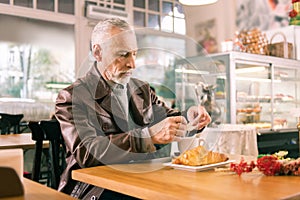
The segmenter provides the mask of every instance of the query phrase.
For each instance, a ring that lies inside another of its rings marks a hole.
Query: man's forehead
[[[137,44],[135,32],[132,30],[128,30],[124,31],[114,32],[112,36],[106,40],[105,41],[101,46],[104,48],[113,48],[118,51],[122,51],[121,50],[125,51],[129,51],[136,50],[137,48]]]

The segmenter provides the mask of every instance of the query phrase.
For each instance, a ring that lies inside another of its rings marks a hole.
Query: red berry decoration
[[[255,168],[256,165],[255,165],[254,161],[252,161],[248,164],[249,163],[245,162],[243,158],[242,158],[240,162],[238,163],[231,163],[230,166],[230,170],[237,173],[240,176],[242,173],[247,172],[252,172],[253,168]]]
[[[257,160],[257,168],[266,175],[268,176],[279,175],[281,168],[282,165],[279,161],[278,163],[278,158],[274,156],[270,155],[271,156],[264,156],[258,159]]]

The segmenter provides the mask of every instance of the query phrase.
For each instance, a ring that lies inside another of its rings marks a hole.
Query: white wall
[[[195,26],[199,23],[201,23],[211,19],[215,19],[216,21],[217,35],[218,49],[221,49],[220,45],[221,41],[228,39],[233,38],[236,30],[235,22],[236,14],[235,4],[235,0],[219,0],[217,3],[209,5],[199,6],[184,6],[184,10],[186,18],[186,22],[187,36],[195,39],[196,35]]]

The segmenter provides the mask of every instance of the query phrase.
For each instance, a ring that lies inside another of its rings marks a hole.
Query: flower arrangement
[[[293,7],[291,11],[289,13],[290,20],[289,24],[292,25],[300,25],[300,0],[292,0],[292,7]]]
[[[243,173],[251,172],[255,169],[256,169],[261,172],[265,175],[268,176],[283,175],[287,175],[300,176],[300,158],[294,159],[289,158],[285,158],[285,156],[289,153],[286,151],[280,151],[276,153],[271,155],[263,155],[259,156],[256,162],[252,161],[250,163],[244,162],[246,161],[242,158],[239,163],[231,163],[230,166],[230,171],[234,172],[240,176]]]

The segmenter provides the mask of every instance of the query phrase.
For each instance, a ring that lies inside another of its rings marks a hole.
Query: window
[[[155,14],[149,14],[148,17],[148,27],[152,28],[156,28],[160,27],[160,16]]]
[[[50,0],[46,1],[42,0],[37,0],[37,9],[52,11],[54,11],[54,0]]]
[[[32,8],[33,7],[33,3],[32,0],[14,0],[14,5],[19,6],[27,7]]]
[[[74,14],[74,0],[59,0],[58,3],[58,12],[63,13],[70,14]]]
[[[54,12],[56,12],[74,15],[75,7],[75,0],[0,0],[0,4],[1,3],[11,4],[15,6],[19,6],[36,9]]]
[[[186,33],[185,22],[185,18],[182,6],[181,6],[177,0],[135,0],[133,4],[134,20],[134,26],[147,27],[154,28],[154,29],[172,33],[180,34],[184,35]]]
[[[145,19],[145,13],[143,12],[138,11],[134,11],[135,26],[139,26],[144,27],[146,26]]]
[[[0,3],[7,4],[9,4],[9,0],[0,0]]]
[[[134,7],[141,8],[145,9],[146,8],[145,1],[143,0],[134,0]]]
[[[159,0],[148,0],[149,10],[154,11],[160,12],[159,11]]]
[[[93,4],[91,5],[95,5],[105,8],[110,8],[112,9],[125,11],[125,6],[128,0],[86,0],[85,3],[86,5]],[[129,0],[131,1],[133,0]]]
[[[180,3],[176,0],[85,0],[86,5],[90,4],[99,6],[105,8],[109,8],[117,10],[122,10],[127,12],[129,16],[132,16],[133,20],[132,25],[139,27],[143,27],[152,28],[156,30],[184,35],[186,34],[185,19],[183,8]]]
[[[58,91],[63,87],[65,87],[75,80],[75,57],[74,26],[60,23],[49,22],[5,15],[0,15],[0,26],[8,28],[1,30],[0,36],[2,39],[0,42],[0,52],[1,56],[0,63],[0,81],[1,85],[0,92],[0,109],[4,112],[16,114],[19,113],[24,113],[24,120],[30,120],[48,118],[53,111],[54,102]],[[18,37],[14,37],[13,33],[18,32]],[[9,24],[17,24],[15,26]],[[25,31],[17,31],[19,30],[27,30]]]

